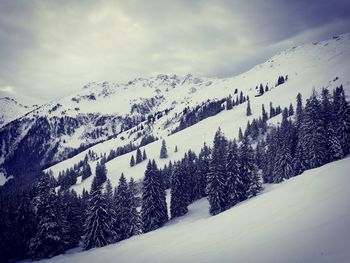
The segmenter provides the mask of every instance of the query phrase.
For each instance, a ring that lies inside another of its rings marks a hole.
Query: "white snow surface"
[[[248,121],[261,116],[261,108],[263,103],[268,113],[270,101],[275,106],[288,107],[291,102],[295,105],[297,93],[301,93],[305,101],[311,94],[313,89],[319,92],[324,86],[330,90],[342,84],[348,96],[350,89],[350,32],[335,38],[317,43],[311,43],[289,49],[276,55],[264,63],[256,66],[247,72],[232,78],[220,79],[209,79],[199,78],[189,75],[181,78],[175,75],[162,75],[149,79],[137,79],[126,84],[96,83],[89,84],[82,92],[88,94],[93,92],[101,95],[94,102],[83,100],[79,103],[80,111],[91,110],[95,109],[100,111],[117,112],[125,110],[125,101],[141,101],[145,98],[149,98],[159,93],[163,99],[157,110],[161,110],[169,107],[173,108],[169,113],[158,120],[149,129],[148,133],[156,136],[165,139],[168,147],[169,158],[160,160],[159,155],[161,139],[140,149],[145,149],[149,159],[155,159],[157,164],[161,168],[170,161],[180,160],[190,148],[197,154],[205,141],[210,147],[216,130],[220,127],[227,137],[233,140],[238,134],[239,126],[244,130]],[[185,106],[195,106],[210,99],[221,99],[231,94],[235,98],[234,92],[236,88],[250,97],[252,116],[246,117],[246,102],[229,111],[225,110],[215,116],[206,119],[184,130],[169,136],[169,130],[179,126],[179,121],[175,115],[181,113]],[[110,150],[129,143],[138,144],[140,140],[128,130],[119,135],[116,139],[109,140],[92,147],[80,154],[48,168],[57,177],[59,172],[71,167],[83,159],[89,149],[93,150],[98,154],[108,154]],[[136,155],[135,151],[107,162],[108,176],[113,186],[117,185],[120,176],[123,172],[127,178],[133,177],[137,180],[142,180],[147,162],[147,160],[133,167],[129,167],[131,155]],[[89,189],[92,181],[91,177],[72,187],[80,194],[84,188]],[[268,84],[271,89],[262,96],[256,97],[256,88],[261,82],[264,86]],[[279,75],[288,75],[288,81],[282,85],[274,87]],[[63,108],[73,107],[70,97],[64,99]],[[274,125],[280,121],[280,115],[268,121],[270,125]],[[93,173],[96,161],[90,163]],[[168,121],[171,125],[165,129],[164,125]],[[178,153],[173,152],[176,145],[178,146]],[[84,97],[81,95],[74,95],[73,97]]]
[[[10,122],[34,109],[34,106],[30,106],[24,105],[21,103],[12,98],[6,97],[2,97],[4,98],[0,98],[0,128]]]
[[[350,237],[349,233],[350,225],[350,193],[349,189],[350,181],[350,157],[305,172],[299,176],[277,185],[265,185],[265,191],[256,197],[243,202],[228,210],[216,216],[209,216],[207,199],[202,199],[190,205],[188,214],[180,218],[171,221],[162,228],[106,247],[80,252],[76,249],[64,255],[41,261],[51,263],[79,262],[152,263],[184,263],[209,262],[226,263],[236,262],[251,263],[298,262],[319,263],[334,262],[341,263],[350,262]]]

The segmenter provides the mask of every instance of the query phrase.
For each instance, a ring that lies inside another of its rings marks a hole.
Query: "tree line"
[[[277,115],[275,111],[266,112],[263,105],[261,117],[248,124],[244,132],[240,129],[238,140],[228,140],[219,127],[215,135],[212,149],[205,144],[197,155],[190,149],[183,158],[160,169],[154,160],[149,159],[142,184],[141,197],[139,197],[133,180],[127,181],[122,173],[117,188],[113,189],[107,178],[107,172],[104,162],[97,165],[94,178],[89,192],[84,190],[80,197],[72,190],[55,191],[55,180],[48,174],[42,174],[38,186],[15,197],[8,197],[0,199],[2,220],[0,222],[0,258],[4,261],[15,258],[19,259],[28,257],[38,259],[55,256],[70,248],[77,246],[81,240],[85,250],[118,242],[137,234],[150,232],[163,226],[170,219],[185,215],[188,211],[188,206],[194,201],[207,196],[209,203],[209,211],[211,215],[216,215],[234,206],[242,201],[255,196],[262,190],[262,183],[279,183],[305,171],[342,158],[350,153],[350,108],[341,85],[335,89],[332,94],[325,88],[319,96],[315,91],[307,100],[304,108],[300,93],[297,97],[296,110],[292,107],[282,109],[282,124],[272,127],[267,125],[267,120]],[[170,188],[171,195],[169,212],[166,203],[166,188]],[[161,152],[163,158],[167,158],[165,140]],[[140,213],[137,208],[140,203]]]

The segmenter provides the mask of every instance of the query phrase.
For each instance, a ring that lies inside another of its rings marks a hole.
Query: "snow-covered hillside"
[[[350,165],[350,157],[328,164],[322,167],[308,171],[299,176],[277,185],[267,185],[265,191],[258,196],[242,203],[214,217],[209,216],[207,200],[203,199],[196,202],[189,207],[189,213],[185,216],[169,222],[165,227],[149,233],[134,237],[116,244],[105,247],[78,253],[72,251],[49,260],[41,261],[54,263],[67,262],[147,262],[252,262],[266,263],[277,262],[349,262],[350,254],[348,247],[350,243],[350,237],[347,230],[350,226],[350,192],[348,188],[350,181],[349,173]]]
[[[34,107],[32,106],[27,106],[20,103],[14,99],[7,97],[3,97],[5,98],[0,98],[0,128],[9,122],[13,121],[13,120],[22,116],[26,113],[34,109]]]
[[[237,136],[239,127],[245,128],[247,121],[260,116],[262,104],[267,110],[271,101],[274,106],[288,107],[291,102],[295,105],[296,95],[300,92],[304,98],[309,97],[314,89],[319,92],[323,87],[331,90],[337,86],[343,85],[345,90],[349,95],[350,79],[350,33],[323,42],[307,44],[299,47],[291,48],[274,56],[266,62],[253,68],[247,72],[232,78],[220,79],[199,79],[189,75],[181,79],[175,75],[170,76],[162,75],[150,80],[138,79],[123,85],[107,86],[105,93],[116,101],[103,108],[96,99],[96,109],[115,111],[120,107],[126,109],[125,101],[141,101],[145,98],[160,95],[159,104],[155,110],[160,111],[167,108],[171,109],[169,113],[158,119],[147,129],[147,133],[165,139],[169,150],[169,159],[159,159],[161,140],[154,142],[143,147],[146,151],[149,159],[155,159],[160,168],[169,162],[182,158],[185,152],[190,149],[197,153],[205,141],[210,146],[215,132],[219,126],[228,137],[233,138]],[[179,125],[179,117],[186,106],[193,107],[208,100],[220,99],[232,95],[234,99],[238,95],[240,91],[249,96],[252,109],[252,115],[246,118],[246,103],[236,106],[231,110],[225,110],[190,127],[169,136],[170,132]],[[145,170],[146,162],[141,163],[131,168],[129,166],[131,155],[135,155],[135,151],[107,162],[108,176],[114,186],[116,185],[122,172],[128,177],[141,179]],[[117,138],[109,140],[90,148],[99,155],[108,153],[113,149],[131,142],[137,144],[141,141],[132,130],[123,131]],[[84,158],[88,150],[49,168],[57,178],[59,172],[71,167]],[[93,177],[91,177],[73,187],[80,193],[83,188],[89,189]],[[261,83],[269,86],[270,90],[262,96],[254,97],[258,94],[255,87]],[[288,81],[281,85],[274,87],[280,75],[288,75]],[[84,92],[90,92],[90,89],[97,89],[96,84],[88,86]],[[270,120],[271,123],[278,122],[280,115]],[[90,165],[94,168],[97,161],[91,161]],[[178,145],[178,152],[174,152],[174,147]],[[104,103],[103,94],[100,102]],[[91,102],[83,102],[87,105]],[[235,96],[236,89],[239,91]]]

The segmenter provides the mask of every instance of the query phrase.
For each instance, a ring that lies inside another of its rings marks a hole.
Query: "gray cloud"
[[[282,49],[305,42],[324,39],[350,30],[350,1],[336,1],[319,0],[301,1],[272,0],[204,1],[195,0],[165,1],[159,0],[139,1],[135,0],[121,1],[52,1],[0,0],[0,96],[9,95],[40,102],[72,93],[89,81],[123,81],[139,76],[148,76],[160,73],[172,73],[181,74],[192,73],[203,76],[231,76],[246,70]]]

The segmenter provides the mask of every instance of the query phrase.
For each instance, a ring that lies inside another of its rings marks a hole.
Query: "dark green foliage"
[[[160,153],[160,157],[161,159],[165,159],[169,157],[168,156],[166,144],[165,139],[164,141],[163,139],[161,148]]]
[[[57,202],[57,196],[56,196],[53,188],[50,184],[50,179],[48,174],[44,174],[40,180],[38,186],[38,193],[34,201],[36,209],[36,213],[38,225],[37,231],[34,237],[30,240],[29,252],[33,259],[40,259],[54,256],[63,253],[66,246],[66,244],[63,238],[63,230],[59,220],[59,213],[57,210],[58,205]]]
[[[214,139],[214,143],[210,165],[210,169],[207,178],[207,185],[206,189],[210,206],[210,214],[215,215],[225,210],[228,202],[227,198],[227,194],[226,181],[227,180],[226,173],[226,166],[225,159],[226,161],[227,141],[220,129],[216,133]]]
[[[148,163],[143,182],[142,204],[141,211],[141,216],[143,224],[143,232],[146,233],[150,231],[154,230],[164,225],[168,220],[166,200],[165,199],[165,190],[164,183],[157,168],[155,161],[153,160]]]

